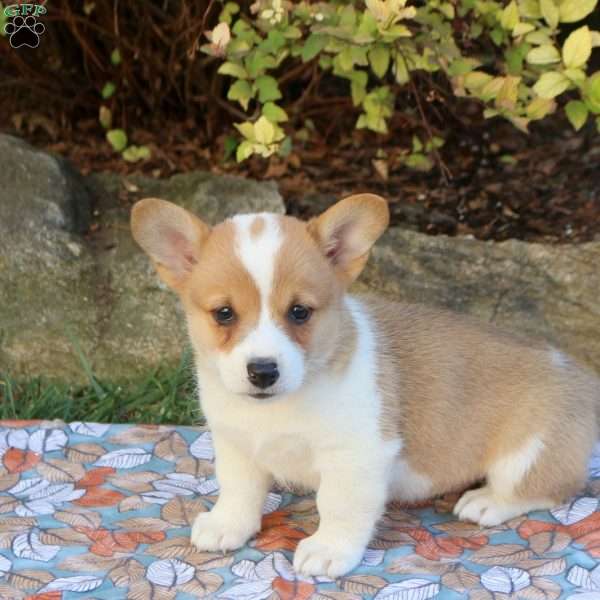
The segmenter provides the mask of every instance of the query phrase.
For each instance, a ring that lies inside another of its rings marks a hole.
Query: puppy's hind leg
[[[533,436],[518,449],[498,457],[490,464],[486,477],[486,484],[481,488],[465,492],[454,508],[454,513],[462,520],[475,522],[483,526],[491,527],[533,510],[540,510],[553,507],[577,491],[585,480],[586,454],[571,448],[571,457],[556,457],[539,437]]]

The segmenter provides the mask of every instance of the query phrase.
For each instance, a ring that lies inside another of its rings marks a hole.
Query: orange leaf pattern
[[[34,600],[68,600],[78,598],[122,598],[191,600],[202,597],[223,600],[358,600],[362,598],[416,600],[435,598],[503,600],[510,598],[557,600],[561,598],[600,598],[600,444],[590,463],[590,484],[582,495],[555,509],[532,513],[487,530],[472,524],[458,522],[448,511],[459,496],[454,494],[412,506],[391,503],[357,570],[337,579],[298,577],[291,566],[297,543],[317,530],[319,519],[313,496],[299,497],[288,491],[273,490],[265,504],[261,531],[242,550],[226,554],[201,552],[189,544],[190,527],[196,514],[211,509],[220,491],[213,469],[214,457],[210,433],[202,428],[33,421],[0,421],[0,597]],[[340,511],[348,500],[340,498]]]

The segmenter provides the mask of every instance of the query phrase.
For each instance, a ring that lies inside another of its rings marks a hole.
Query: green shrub
[[[298,64],[312,62],[316,69],[347,82],[347,92],[360,112],[355,125],[384,135],[402,88],[414,86],[415,72],[440,73],[448,79],[456,96],[475,98],[485,106],[485,117],[502,116],[524,132],[530,123],[555,112],[560,104],[574,128],[579,130],[593,114],[600,129],[600,72],[589,73],[592,50],[600,45],[600,34],[587,24],[599,0],[512,0],[508,3],[495,0],[433,0],[409,2],[405,0],[383,0],[311,2],[289,2],[285,0],[256,0],[247,13],[238,2],[227,2],[220,13],[218,25],[208,35],[210,42],[201,49],[222,61],[218,72],[231,78],[227,94],[229,102],[240,104],[248,119],[235,125],[242,137],[237,149],[238,162],[256,153],[262,156],[288,152],[292,143],[284,131],[288,107],[280,89],[281,78]],[[414,166],[423,166],[422,144],[417,138],[413,143]],[[444,141],[431,135],[424,150],[436,148]]]

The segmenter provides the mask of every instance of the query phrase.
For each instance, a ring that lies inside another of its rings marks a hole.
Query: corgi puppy
[[[315,491],[320,523],[317,532],[299,542],[294,558],[294,570],[306,576],[325,575],[334,578],[350,571],[359,563],[389,500],[414,502],[483,482],[481,487],[464,493],[454,509],[457,518],[490,527],[532,510],[552,507],[578,491],[586,480],[586,462],[597,436],[598,379],[547,343],[522,340],[465,317],[434,309],[388,301],[373,296],[355,297],[346,292],[367,261],[371,247],[387,227],[389,218],[386,200],[371,194],[351,195],[309,222],[267,213],[238,215],[212,228],[176,204],[152,198],[139,201],[132,210],[132,236],[150,257],[161,278],[178,294],[185,312],[190,339],[193,345],[202,407],[213,436],[220,495],[212,510],[196,517],[190,540],[201,551],[228,551],[242,546],[260,529],[262,508],[273,480]]]

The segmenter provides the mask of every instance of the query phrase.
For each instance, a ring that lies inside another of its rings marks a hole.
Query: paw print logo
[[[44,34],[45,28],[44,24],[40,22],[32,15],[25,16],[25,18],[19,15],[14,17],[11,22],[5,23],[4,31],[9,37],[10,45],[14,48],[18,48],[23,46],[27,46],[31,48],[37,48],[40,41],[40,35]]]

